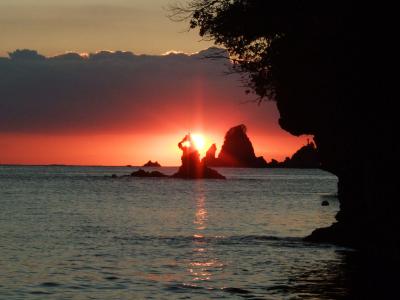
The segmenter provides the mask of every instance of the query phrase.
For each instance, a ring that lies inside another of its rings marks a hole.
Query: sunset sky
[[[204,59],[208,54],[215,50],[210,42],[201,41],[196,32],[186,32],[187,24],[171,22],[167,17],[166,7],[174,1],[116,0],[112,1],[98,0],[79,1],[75,0],[1,0],[0,5],[0,35],[2,39],[0,50],[0,164],[38,164],[141,165],[150,159],[157,160],[163,165],[180,165],[180,153],[176,143],[188,132],[204,134],[207,146],[214,142],[221,148],[225,132],[231,127],[242,123],[246,125],[257,155],[263,155],[268,161],[272,158],[282,159],[290,155],[305,143],[306,137],[295,138],[279,128],[277,121],[279,117],[274,103],[266,102],[259,106],[252,101],[255,97],[246,95],[238,76],[225,74],[229,67],[229,61]],[[31,49],[36,51],[14,51],[17,49]]]

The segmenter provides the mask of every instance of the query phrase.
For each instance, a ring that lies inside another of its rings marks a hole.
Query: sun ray
[[[195,148],[200,152],[204,151],[205,147],[205,139],[203,135],[199,134],[195,133],[197,134],[191,134],[191,137],[194,143]]]

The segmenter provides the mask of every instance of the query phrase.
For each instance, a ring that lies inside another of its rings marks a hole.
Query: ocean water
[[[272,169],[218,169],[228,180],[189,180],[154,178],[110,178],[111,174],[128,174],[138,168],[116,167],[26,167],[0,166],[0,299],[304,299],[335,299],[347,296],[346,277],[343,270],[347,254],[350,250],[330,245],[306,243],[301,240],[315,228],[330,225],[339,207],[337,199],[337,177],[320,170]],[[163,172],[171,175],[177,168],[157,168]],[[329,200],[330,206],[321,206],[322,200]]]

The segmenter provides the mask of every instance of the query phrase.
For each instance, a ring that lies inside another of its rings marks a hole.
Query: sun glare
[[[204,137],[200,134],[191,134],[191,137],[194,143],[195,148],[199,151],[203,151],[205,147],[205,141]]]

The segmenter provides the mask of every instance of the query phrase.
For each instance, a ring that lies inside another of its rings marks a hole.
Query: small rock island
[[[123,177],[146,177],[144,178],[153,177],[182,178],[183,179],[225,179],[227,178],[216,171],[210,168],[202,161],[200,159],[200,155],[191,136],[188,133],[178,144],[178,146],[181,150],[183,152],[181,158],[182,164],[176,173],[171,176],[166,175],[158,171],[154,171],[148,172],[142,169],[141,169]],[[152,166],[156,163],[160,166],[157,161],[154,163],[150,161],[144,165],[145,167]],[[113,174],[112,178],[117,178],[117,176]]]
[[[152,162],[150,159],[148,162],[143,165],[143,167],[161,167],[161,165],[157,162],[159,161]]]
[[[198,151],[195,147],[190,135],[191,134],[187,134],[177,146],[182,150],[183,153],[181,158],[182,164],[179,169],[176,173],[171,176],[174,178],[179,178],[198,179],[202,178],[219,179],[225,179],[225,176],[221,175],[217,171],[212,169],[208,167],[204,161],[200,161],[200,155]]]
[[[158,171],[154,171],[148,172],[142,169],[140,169],[137,171],[132,172],[130,176],[135,177],[168,177],[168,176]]]

